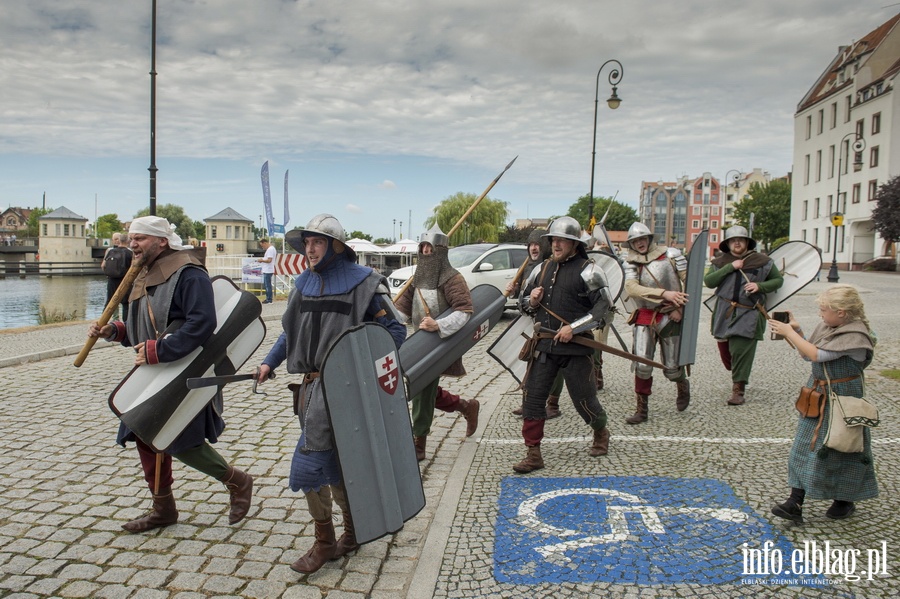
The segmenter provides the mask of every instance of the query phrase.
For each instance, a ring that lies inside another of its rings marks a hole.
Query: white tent
[[[382,248],[364,239],[355,238],[347,241],[346,245],[350,247],[355,253],[382,253]]]
[[[405,239],[381,249],[382,253],[391,254],[415,254],[418,250],[418,242],[411,239]]]

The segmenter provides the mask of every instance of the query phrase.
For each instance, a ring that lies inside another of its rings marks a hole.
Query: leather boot
[[[527,473],[544,468],[544,463],[541,454],[540,445],[528,446],[526,457],[521,461],[512,467],[515,472],[524,474]]]
[[[686,378],[676,383],[677,387],[676,408],[679,412],[683,411],[688,407],[691,398],[690,393],[690,387],[689,380]]]
[[[224,483],[230,494],[230,499],[231,507],[229,517],[229,523],[234,524],[240,522],[247,514],[250,508],[252,499],[253,477],[231,466],[229,466],[225,475],[220,481]]]
[[[476,400],[464,400],[460,399],[457,411],[463,415],[467,423],[466,437],[470,437],[476,432],[478,424],[478,418],[480,407],[480,403]]]
[[[547,400],[546,407],[546,419],[551,419],[559,417],[561,414],[559,407],[559,396],[549,395]]]
[[[332,521],[330,519],[322,521],[315,521],[315,542],[308,552],[290,566],[292,570],[304,574],[312,573],[318,570],[327,562],[335,558],[336,550],[335,532]]]
[[[745,387],[746,383],[742,382],[734,382],[733,384],[731,397],[727,400],[727,404],[736,406],[741,405],[745,403]]]
[[[520,406],[514,409],[513,409],[511,413],[516,416],[520,416],[519,417],[523,416],[524,410],[522,406]]]
[[[349,512],[343,512],[343,532],[340,538],[338,539],[334,556],[335,560],[336,559],[356,550],[360,547],[355,536],[355,532],[351,515]]]
[[[631,416],[625,419],[627,424],[638,424],[644,422],[648,419],[648,404],[649,396],[644,394],[636,393],[636,412]]]
[[[601,430],[593,432],[593,443],[590,452],[591,457],[595,457],[607,455],[608,451],[610,434],[608,428],[604,426]]]
[[[153,504],[151,512],[140,518],[126,523],[122,525],[123,529],[132,533],[136,533],[168,526],[176,523],[178,518],[178,513],[171,488],[160,489],[159,494],[153,494]]]
[[[426,446],[427,436],[414,436],[414,440],[415,452],[417,461],[421,462],[426,459]]]

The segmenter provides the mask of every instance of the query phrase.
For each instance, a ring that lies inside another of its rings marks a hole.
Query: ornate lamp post
[[[827,277],[827,282],[836,283],[839,281],[839,277],[836,256],[838,241],[838,235],[839,227],[843,226],[844,214],[841,210],[841,202],[840,189],[841,181],[843,152],[845,141],[852,136],[857,136],[855,131],[845,135],[841,140],[839,147],[839,159],[837,185],[837,194],[835,204],[836,211],[831,214],[831,220],[834,227],[834,233],[832,241],[833,245],[833,259]],[[866,145],[862,137],[857,137],[852,146],[853,153],[860,153],[865,149]],[[854,161],[854,170],[859,170],[862,166],[862,160]],[[843,202],[843,211],[846,212],[846,201]],[[847,148],[849,152],[851,148]]]
[[[620,82],[624,73],[623,65],[617,60],[611,59],[603,63],[597,73],[595,91],[595,101],[593,125],[593,138],[589,202],[588,219],[588,229],[591,230],[594,224],[593,220],[594,197],[593,193],[594,185],[596,146],[596,138],[600,74],[607,65],[612,64],[616,65],[609,71],[608,80],[612,88],[611,95],[607,100],[608,107],[614,110],[618,108],[622,100],[617,94],[617,86]]]

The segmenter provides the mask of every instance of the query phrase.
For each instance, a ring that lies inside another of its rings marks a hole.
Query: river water
[[[38,325],[42,307],[47,315],[64,314],[69,318],[74,314],[74,320],[89,320],[99,318],[105,307],[107,278],[103,276],[72,276],[44,277],[31,276],[24,278],[12,277],[0,278],[0,329],[6,329]]]

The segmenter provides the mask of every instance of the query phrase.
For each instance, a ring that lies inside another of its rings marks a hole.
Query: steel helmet
[[[719,249],[724,252],[729,252],[729,248],[728,241],[735,238],[744,238],[748,240],[748,251],[756,248],[756,241],[751,238],[749,232],[744,226],[734,225],[726,230],[719,245]]]
[[[649,242],[651,246],[655,240],[655,236],[646,225],[640,222],[635,222],[630,227],[628,231],[626,241],[622,244],[631,249],[633,249],[632,244],[633,241],[639,238],[646,237],[650,238]]]
[[[336,253],[346,253],[352,262],[356,262],[355,252],[346,243],[346,234],[341,224],[333,215],[324,213],[315,216],[310,220],[305,229],[289,231],[285,236],[286,241],[301,254],[305,256],[305,240],[308,236],[315,235],[327,237],[339,243],[332,243],[333,248]]]
[[[436,246],[449,247],[449,238],[446,234],[442,232],[437,223],[435,223],[429,230],[421,234],[419,238],[419,244],[426,243]]]
[[[549,226],[548,232],[541,236],[549,238],[556,237],[568,239],[578,242],[584,245],[586,240],[582,238],[582,228],[574,218],[567,216],[556,218]]]

